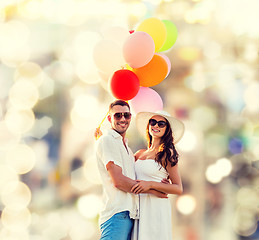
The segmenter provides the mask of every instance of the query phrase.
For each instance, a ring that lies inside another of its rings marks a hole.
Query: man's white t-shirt
[[[106,166],[110,161],[122,168],[122,173],[123,175],[132,179],[136,179],[135,171],[134,166],[134,156],[131,150],[128,145],[124,146],[122,136],[114,130],[110,129],[103,135],[98,139],[96,147],[96,154],[98,165],[99,170],[102,181],[103,187],[103,199],[104,207],[100,214],[99,224],[102,224],[110,218],[115,214],[119,212],[126,211],[130,211],[130,217],[134,219],[139,218],[138,213],[139,215],[139,202],[138,195],[133,194],[125,192],[116,188],[113,183],[111,178],[106,168]]]

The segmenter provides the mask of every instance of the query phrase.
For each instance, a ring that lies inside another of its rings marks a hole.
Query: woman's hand
[[[94,136],[96,140],[101,136],[102,136],[102,130],[101,132],[100,127],[96,128],[96,129],[94,133]]]
[[[168,194],[158,191],[154,190],[150,190],[149,193],[151,193],[159,198],[168,198]]]
[[[151,186],[151,182],[142,180],[137,180],[138,183],[133,186],[131,190],[131,192],[135,193],[136,194],[143,193],[149,190],[150,190]]]

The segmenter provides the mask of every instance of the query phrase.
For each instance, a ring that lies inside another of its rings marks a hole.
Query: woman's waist
[[[167,178],[167,176],[138,176],[137,174],[137,180],[152,181],[156,182],[160,182],[165,178]]]

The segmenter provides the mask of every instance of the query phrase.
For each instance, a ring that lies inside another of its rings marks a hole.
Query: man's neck
[[[122,136],[123,140],[123,142],[124,142],[126,134],[126,132],[122,133],[119,132],[115,129],[113,128],[111,129],[115,131]]]

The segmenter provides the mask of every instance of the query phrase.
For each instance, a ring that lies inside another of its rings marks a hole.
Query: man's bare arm
[[[107,169],[110,175],[112,180],[115,187],[125,192],[130,192],[131,194],[131,189],[137,182],[137,181],[127,177],[123,175],[121,167],[117,165],[112,162],[109,162],[106,166]]]
[[[137,184],[137,181],[127,177],[122,174],[122,168],[112,162],[109,162],[106,166],[107,169],[110,175],[112,180],[115,187],[125,192],[129,192],[132,193],[131,190],[134,185]],[[154,195],[160,198],[167,198],[167,194],[154,190],[153,190],[150,189],[145,192],[142,193],[149,193]]]

